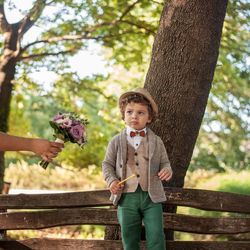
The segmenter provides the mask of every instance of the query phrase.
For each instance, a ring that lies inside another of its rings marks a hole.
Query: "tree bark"
[[[158,31],[154,42],[150,66],[146,77],[145,86],[155,99],[159,106],[159,120],[152,125],[152,129],[162,138],[166,147],[174,174],[169,186],[183,187],[185,175],[189,165],[206,106],[212,82],[218,56],[222,29],[226,11],[227,0],[218,1],[214,0],[207,1],[203,0],[173,0],[165,4],[162,14]]]
[[[12,41],[18,37],[9,32],[4,35],[10,39],[6,39],[5,46],[0,62],[0,131],[4,132],[8,132],[8,120],[9,116],[11,99],[12,94],[14,75],[15,77],[16,67],[17,62],[15,53],[16,47],[16,41]],[[3,187],[4,177],[5,166],[4,161],[4,152],[0,152],[0,191]]]
[[[4,132],[8,132],[8,122],[13,85],[13,81],[15,77],[17,62],[23,59],[20,57],[25,50],[25,49],[21,47],[21,41],[24,35],[34,24],[41,14],[44,9],[46,4],[44,0],[36,0],[33,5],[33,6],[23,19],[18,22],[13,24],[9,24],[6,17],[4,7],[4,1],[0,1],[0,31],[3,35],[4,40],[3,43],[3,53],[0,59],[0,131]],[[0,151],[0,191],[3,188],[5,167],[4,162],[4,153]]]

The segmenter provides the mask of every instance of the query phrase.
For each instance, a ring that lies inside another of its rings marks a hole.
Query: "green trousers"
[[[118,205],[118,220],[121,226],[122,240],[124,250],[139,250],[140,248],[141,231],[142,227],[142,220],[145,227],[146,236],[146,240],[147,250],[166,250],[165,242],[165,238],[163,226],[163,218],[162,203],[153,203],[150,198],[148,192],[143,191],[139,186],[136,191],[132,193],[123,193]]]

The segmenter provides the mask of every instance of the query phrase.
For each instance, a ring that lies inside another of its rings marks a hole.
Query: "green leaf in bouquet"
[[[50,126],[55,130],[59,129],[58,128],[57,124],[53,121],[49,121]]]
[[[69,141],[73,143],[76,143],[75,139],[73,138],[71,134],[69,134],[68,138],[69,136]]]

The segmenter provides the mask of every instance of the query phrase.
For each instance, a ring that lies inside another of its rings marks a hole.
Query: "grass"
[[[191,173],[189,172],[186,177],[185,183],[185,187],[187,188],[191,188],[211,190],[222,191],[249,195],[250,193],[250,171],[228,171],[224,173],[216,173],[212,171],[209,171],[199,170]]]
[[[89,166],[88,168],[80,170],[70,170],[59,167],[53,168],[49,167],[45,170],[41,167],[35,164],[33,165],[29,165],[25,162],[20,162],[16,164],[12,164],[6,169],[5,176],[5,181],[11,182],[11,188],[18,189],[38,189],[55,190],[76,191],[91,190],[107,188],[100,174],[95,166]]]
[[[28,238],[39,238],[43,237],[52,238],[64,238],[85,239],[103,239],[104,237],[104,230],[105,230],[104,226],[82,225],[78,225],[80,226],[72,226],[56,227],[44,229],[34,230],[9,230],[8,233],[8,237],[21,240]]]

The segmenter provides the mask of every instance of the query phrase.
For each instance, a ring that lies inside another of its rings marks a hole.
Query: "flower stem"
[[[43,160],[39,162],[39,165],[44,169],[46,169],[48,166],[49,164],[50,163],[44,160]]]

